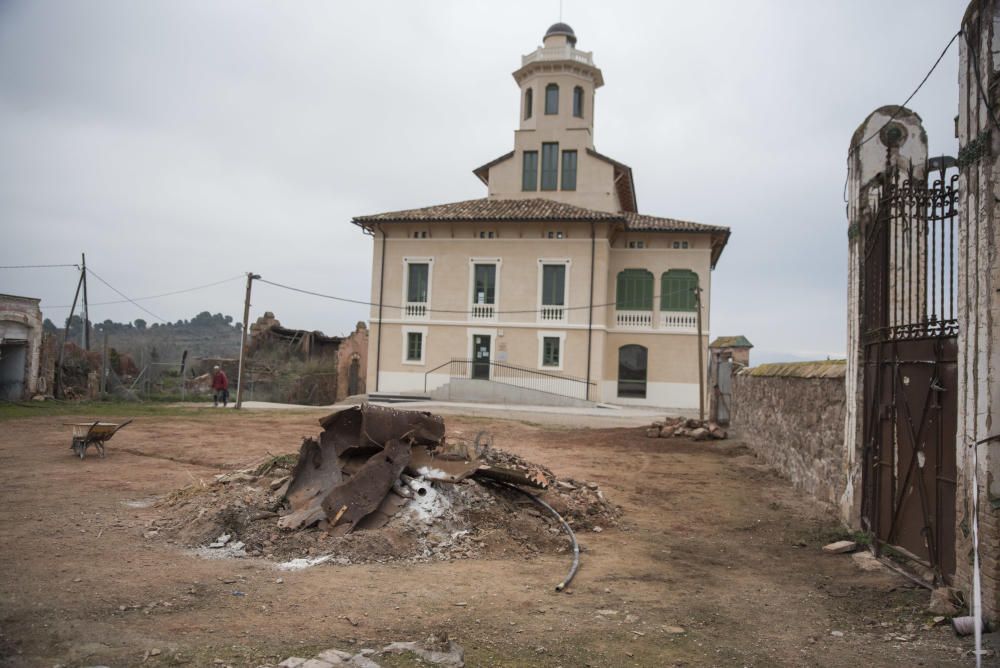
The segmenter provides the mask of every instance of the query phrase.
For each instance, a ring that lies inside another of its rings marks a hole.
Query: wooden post
[[[71,322],[80,293],[83,282],[84,273],[82,273],[78,283],[69,315],[67,316],[63,340],[58,353],[53,392],[53,396],[59,398],[62,394],[62,365],[64,357],[65,344],[67,344]]]
[[[698,362],[699,392],[699,419],[705,421],[705,370],[704,365],[702,340],[703,336],[702,323],[702,301],[700,296],[702,291],[701,287],[694,287],[694,291],[696,299],[697,311],[697,340]]]
[[[84,330],[83,341],[84,349],[89,352],[90,348],[90,332],[89,309],[89,305],[87,289],[87,271],[86,266],[85,253],[82,253],[82,278],[83,300],[83,322]]]
[[[252,288],[252,281],[261,277],[249,271],[247,275],[247,281],[242,329],[240,353],[239,357],[237,381],[237,394],[235,408],[239,410],[242,406],[242,395],[243,387],[242,380],[244,361],[246,352],[248,324],[251,294]]]

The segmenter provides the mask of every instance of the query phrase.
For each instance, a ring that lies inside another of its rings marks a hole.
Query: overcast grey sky
[[[558,17],[558,0],[302,2],[109,1],[75,2],[0,0],[0,265],[77,262],[83,250],[95,272],[133,298],[228,279],[250,270],[276,281],[361,299],[369,297],[371,241],[349,222],[355,215],[462,200],[486,195],[470,170],[512,148],[519,92],[510,74]],[[607,84],[596,94],[595,141],[598,150],[633,166],[641,212],[732,227],[732,237],[713,276],[712,335],[744,334],[757,345],[758,361],[778,355],[808,357],[842,354],[845,347],[846,220],[842,196],[849,135],[872,109],[905,100],[959,26],[964,0],[669,2],[565,0],[564,17],[603,72]],[[367,317],[367,309],[256,286],[251,318],[271,309],[285,325],[342,334]],[[956,154],[957,44],[910,106],[924,118],[932,153]],[[76,281],[74,269],[0,270],[0,292],[40,297],[46,318],[64,320]],[[166,320],[186,319],[203,310],[242,316],[243,284],[238,280],[205,290],[140,303]],[[91,307],[92,320],[156,320],[129,304]],[[92,303],[119,297],[91,279]]]

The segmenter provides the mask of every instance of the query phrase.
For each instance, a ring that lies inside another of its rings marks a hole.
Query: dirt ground
[[[890,572],[862,572],[848,556],[822,554],[821,546],[842,535],[832,517],[759,463],[735,440],[710,443],[645,438],[643,428],[572,428],[490,418],[447,416],[448,428],[490,429],[498,446],[549,467],[559,475],[598,482],[610,500],[625,509],[621,527],[580,534],[583,567],[567,593],[553,591],[569,566],[568,554],[407,564],[324,564],[298,572],[281,572],[264,559],[203,559],[177,544],[144,536],[162,512],[152,502],[185,485],[248,465],[265,455],[296,451],[303,436],[317,434],[319,412],[202,413],[141,417],[109,443],[107,459],[75,459],[69,453],[68,415],[0,421],[3,513],[0,517],[0,666],[263,665],[333,647],[350,650],[421,638],[443,631],[465,648],[468,666],[914,666],[971,665],[970,641],[930,622],[927,591]],[[388,666],[416,665],[394,657],[379,661]]]

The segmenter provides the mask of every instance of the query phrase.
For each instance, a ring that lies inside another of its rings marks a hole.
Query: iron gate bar
[[[957,223],[958,173],[947,171],[955,162],[941,158],[927,180],[916,177],[913,169],[886,168],[873,188],[878,201],[872,218],[861,230],[862,257],[859,269],[861,333],[864,366],[862,431],[863,467],[862,526],[872,534],[876,555],[892,544],[919,560],[926,558],[937,579],[946,581],[954,571],[955,439],[948,429],[957,417],[956,373],[957,323],[955,296],[955,227]]]

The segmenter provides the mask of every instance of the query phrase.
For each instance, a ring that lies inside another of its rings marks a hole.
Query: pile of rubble
[[[650,438],[669,438],[686,437],[698,441],[727,439],[727,431],[714,422],[688,418],[675,417],[677,418],[667,418],[662,421],[654,421],[647,430],[646,435]]]
[[[346,652],[332,648],[318,654],[311,659],[300,657],[289,657],[278,664],[278,668],[331,668],[335,666],[351,666],[355,668],[381,668],[375,659],[394,654],[410,655],[417,664],[428,664],[452,668],[464,668],[465,664],[463,648],[448,638],[447,634],[442,633],[433,635],[421,642],[393,642],[379,650],[363,649],[356,653]]]
[[[188,485],[160,502],[164,515],[150,531],[190,547],[207,557],[263,557],[283,562],[282,567],[298,568],[326,561],[341,564],[398,561],[421,561],[513,555],[528,557],[541,552],[565,552],[570,548],[558,520],[518,490],[530,490],[557,512],[575,530],[598,530],[617,525],[621,513],[594,483],[556,478],[552,471],[494,447],[484,432],[468,439],[459,431],[446,436],[442,418],[430,414],[364,405],[343,410],[322,419],[323,432],[316,438],[305,438],[298,454],[270,457],[255,466],[217,476],[213,482]]]

